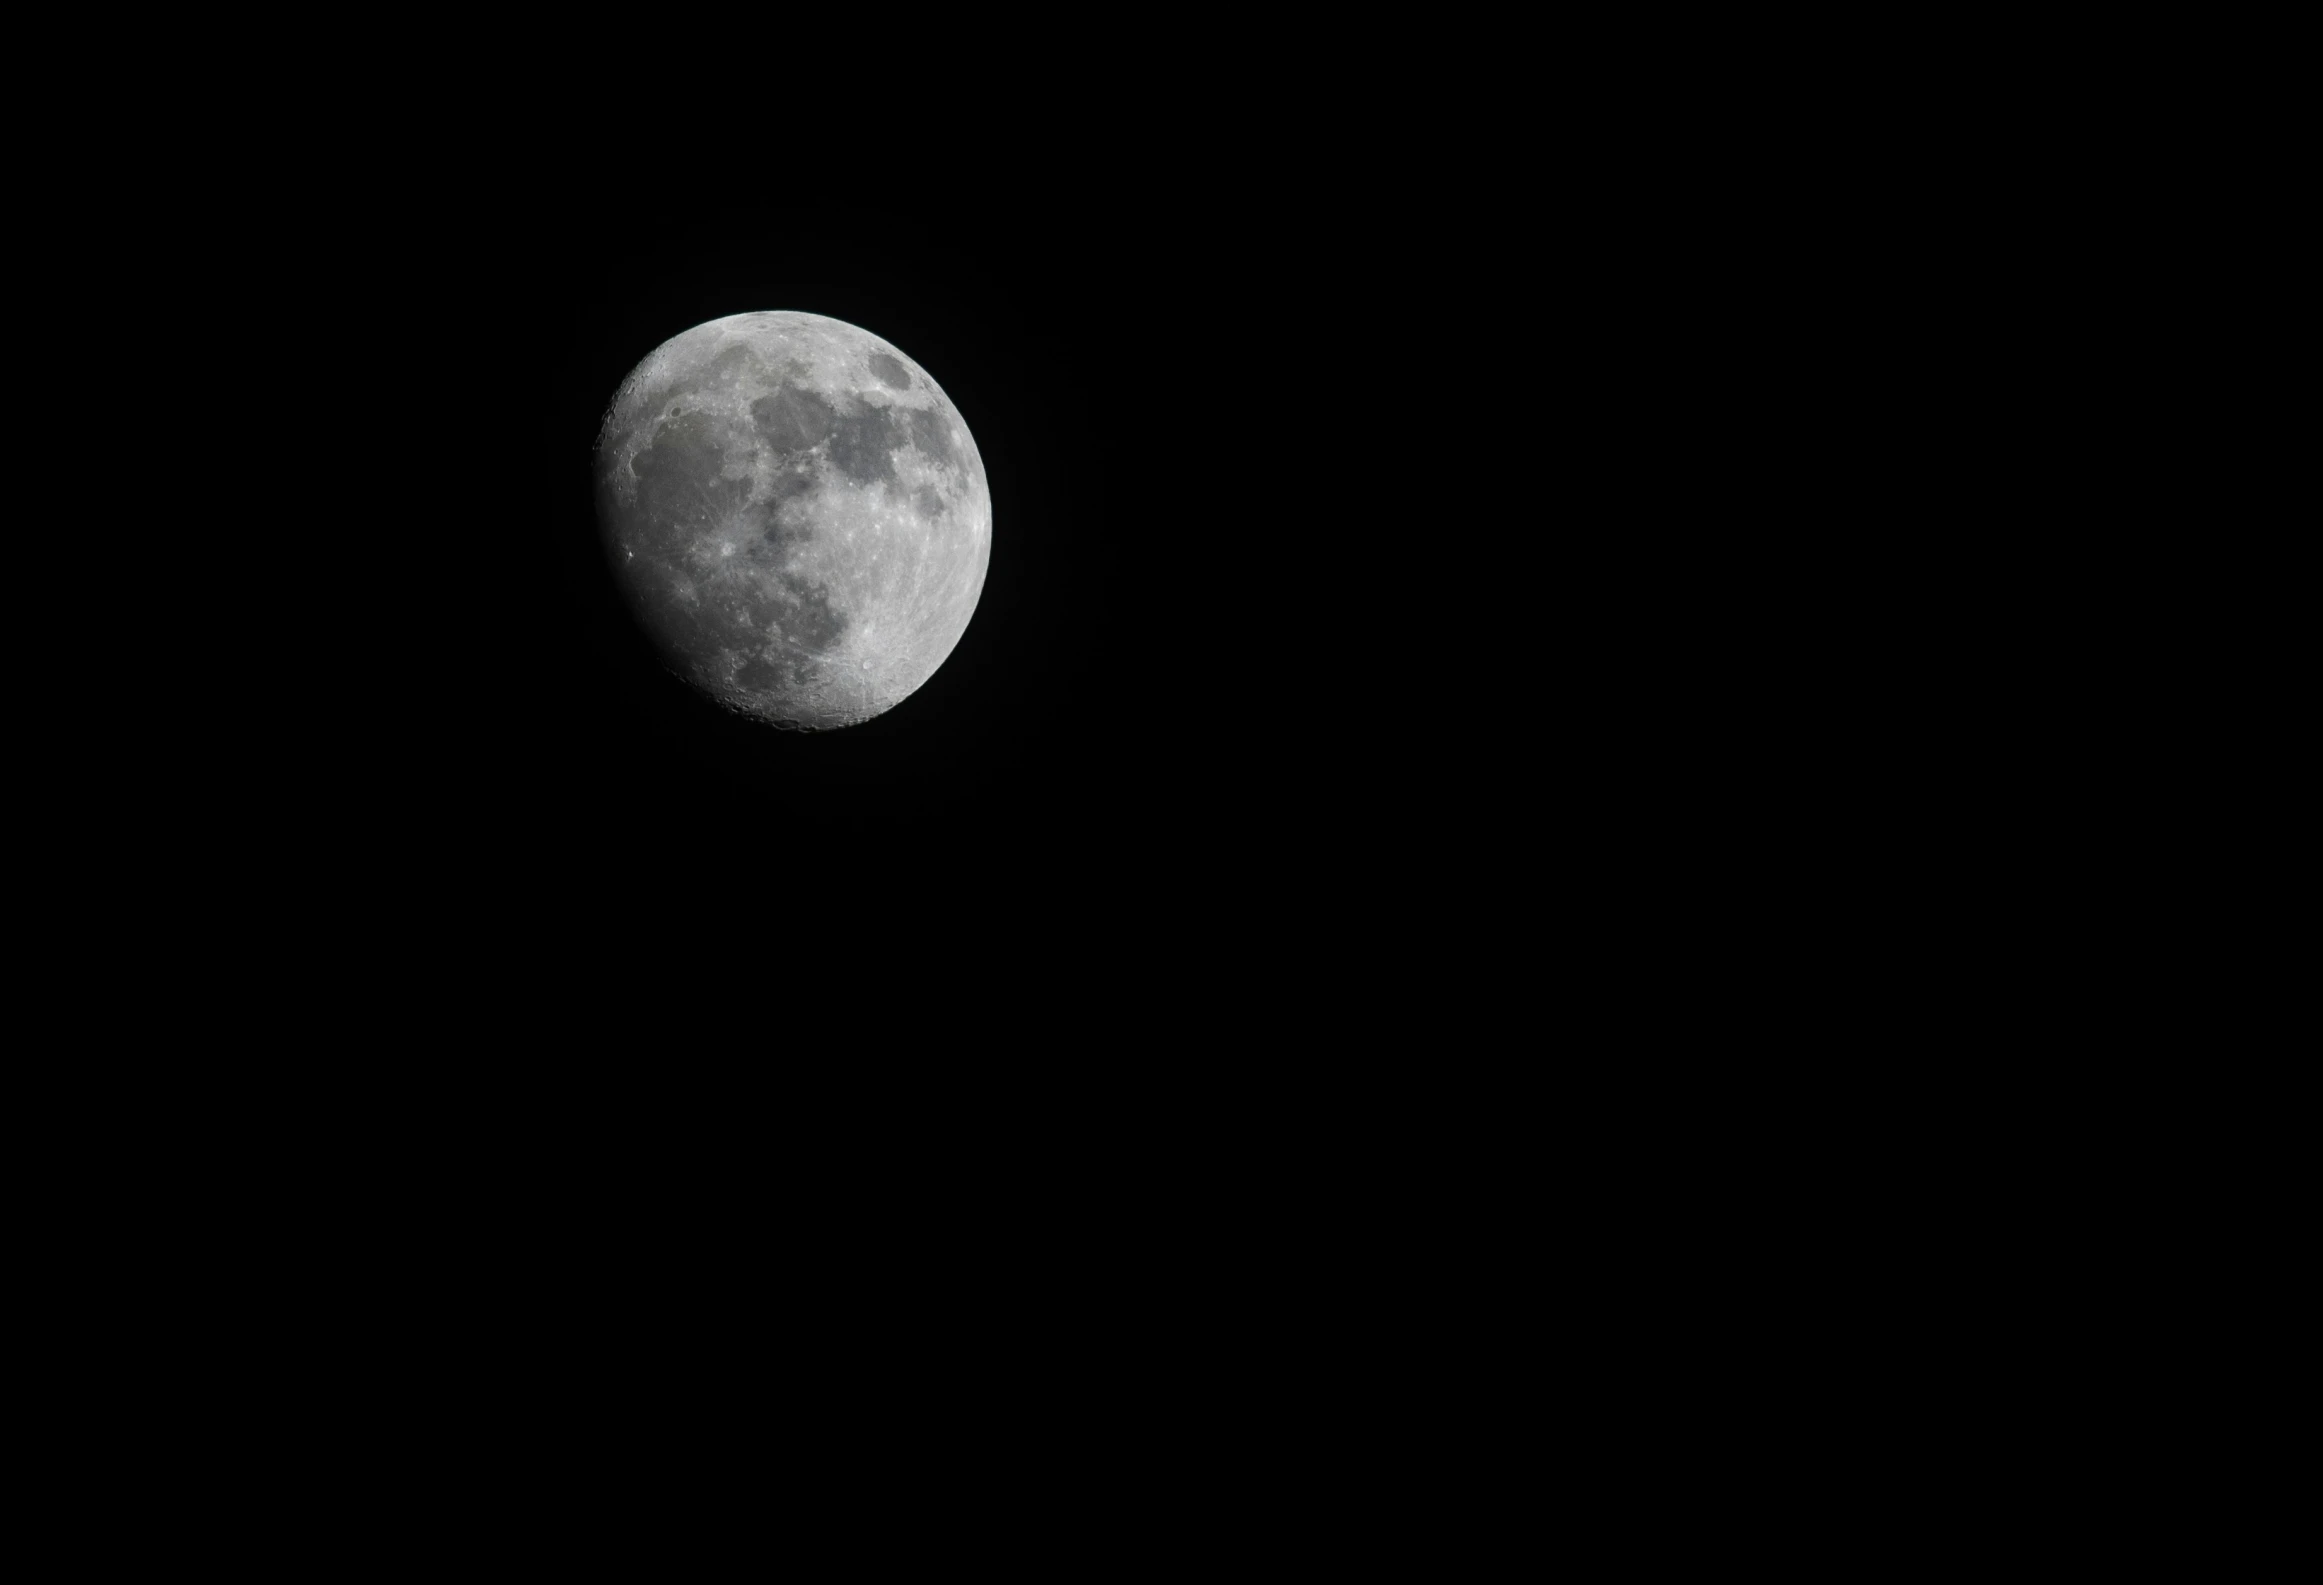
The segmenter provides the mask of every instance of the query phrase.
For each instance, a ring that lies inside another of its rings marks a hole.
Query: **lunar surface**
[[[596,451],[597,513],[616,582],[668,667],[725,707],[782,727],[813,730],[859,724],[895,706],[924,684],[954,649],[974,612],[988,568],[992,522],[986,475],[967,427],[935,382],[897,348],[853,325],[805,312],[732,315],[688,330],[653,351],[620,386],[601,428]]]

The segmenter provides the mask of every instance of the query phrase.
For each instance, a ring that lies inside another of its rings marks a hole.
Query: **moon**
[[[597,519],[617,586],[667,668],[727,709],[783,728],[818,731],[858,724],[890,710],[923,685],[953,651],[974,613],[989,564],[992,518],[985,469],[966,425],[936,382],[899,349],[860,327],[808,312],[760,312],[715,319],[668,340],[637,365],[615,394],[596,441]]]

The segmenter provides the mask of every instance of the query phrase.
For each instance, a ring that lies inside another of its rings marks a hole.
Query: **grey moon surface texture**
[[[808,312],[738,314],[693,327],[652,351],[621,384],[601,425],[595,456],[596,510],[613,578],[667,667],[727,709],[782,727],[814,731],[860,724],[894,707],[924,684],[956,647],[976,608],[989,564],[992,517],[986,474],[967,426],[933,379],[900,350],[862,328]]]

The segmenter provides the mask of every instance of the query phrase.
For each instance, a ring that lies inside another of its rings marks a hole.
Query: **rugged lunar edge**
[[[785,312],[732,315],[688,330],[654,350],[619,387],[601,429],[595,454],[598,516],[614,578],[669,669],[730,709],[784,727],[814,730],[859,724],[893,707],[919,688],[952,652],[975,610],[990,559],[991,513],[985,471],[967,428],[935,382],[895,347],[861,329],[814,313]]]

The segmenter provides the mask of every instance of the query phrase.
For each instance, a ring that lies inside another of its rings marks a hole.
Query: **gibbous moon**
[[[599,433],[595,463],[598,517],[616,583],[667,667],[726,708],[787,728],[815,730],[859,724],[892,708],[924,684],[955,647],[975,610],[989,563],[992,522],[986,475],[967,426],[933,380],[898,349],[859,327],[807,312],[732,315],[685,331],[648,355],[619,387]]]

